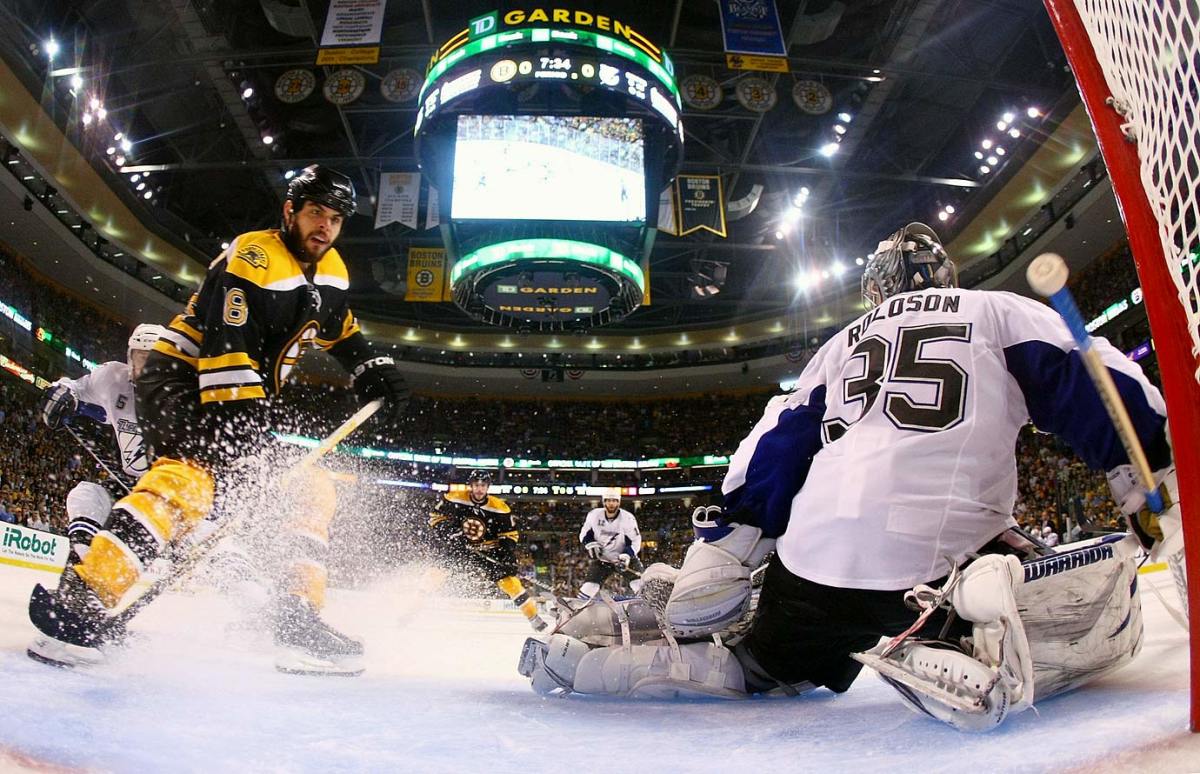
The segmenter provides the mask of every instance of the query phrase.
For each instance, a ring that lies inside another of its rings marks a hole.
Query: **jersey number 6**
[[[839,440],[851,426],[871,411],[885,381],[889,387],[915,383],[933,385],[936,397],[932,403],[917,402],[901,389],[887,389],[884,398],[884,414],[897,428],[921,432],[936,432],[948,429],[960,423],[965,413],[967,372],[953,359],[923,357],[923,344],[936,341],[953,341],[970,342],[971,324],[935,324],[898,328],[895,356],[891,358],[892,342],[877,335],[867,336],[851,351],[850,360],[859,359],[864,363],[861,375],[843,378],[843,402],[847,405],[857,403],[861,407],[857,418],[850,421],[838,417],[823,422],[824,443],[828,444]]]

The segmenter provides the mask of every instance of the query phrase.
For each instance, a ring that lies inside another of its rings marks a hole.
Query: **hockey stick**
[[[1068,269],[1062,257],[1054,253],[1043,253],[1034,259],[1027,268],[1026,276],[1031,289],[1047,298],[1063,319],[1080,350],[1082,359],[1131,462],[1145,493],[1147,507],[1155,513],[1163,512],[1164,504],[1143,449],[1134,429],[1130,417],[1108,370],[1093,346],[1080,312],[1066,284]]]
[[[89,445],[82,440],[72,427],[66,424],[61,425],[71,436],[93,459],[99,467],[107,473],[110,478],[118,483],[124,490],[127,494],[131,491],[128,485],[118,476],[112,470],[96,453]]]
[[[231,514],[205,538],[195,543],[187,554],[177,559],[170,572],[147,587],[145,591],[119,612],[110,617],[105,626],[108,631],[124,626],[139,612],[165,591],[190,576],[192,572],[211,551],[220,540],[230,533],[233,526],[240,524],[245,512],[236,515]],[[317,446],[308,452],[300,461],[280,478],[287,482],[310,468],[326,454],[357,429],[383,405],[383,399],[375,399],[363,406]]]
[[[546,592],[558,599],[552,587],[534,579],[536,578],[523,578],[517,575],[518,579]],[[475,555],[493,565],[499,567],[503,566],[499,561],[483,553],[477,553]]]

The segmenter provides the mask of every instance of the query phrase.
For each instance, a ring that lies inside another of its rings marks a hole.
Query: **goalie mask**
[[[937,235],[928,225],[913,221],[881,242],[867,261],[862,278],[862,295],[871,307],[877,306],[890,297],[903,292],[939,287],[957,287],[957,273],[953,263],[943,248]]]

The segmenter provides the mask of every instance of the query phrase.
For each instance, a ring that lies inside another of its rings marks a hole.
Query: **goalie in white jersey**
[[[734,455],[723,485],[724,513],[702,508],[694,524],[698,536],[679,571],[653,564],[644,575],[648,592],[659,578],[673,584],[661,614],[669,646],[598,647],[594,633],[563,624],[547,645],[526,647],[521,667],[539,689],[641,696],[743,696],[748,692],[798,692],[822,686],[839,693],[848,689],[865,662],[877,670],[912,708],[966,730],[986,730],[1039,699],[1078,685],[1131,660],[1142,643],[1134,538],[1116,535],[1021,563],[1012,552],[1017,473],[1014,450],[1018,431],[1027,421],[1064,438],[1090,467],[1108,470],[1113,492],[1143,546],[1168,557],[1182,541],[1163,399],[1133,363],[1100,338],[1094,342],[1123,399],[1152,466],[1174,504],[1158,518],[1144,511],[1123,448],[1065,324],[1044,304],[1009,293],[958,289],[954,267],[931,228],[914,222],[882,242],[865,267],[862,291],[873,307],[820,347],[790,393],[776,397]],[[750,574],[772,549],[777,553],[768,566],[750,633],[729,652],[730,639],[680,644],[676,641],[725,633],[742,622],[751,602]]]
[[[622,508],[620,488],[605,488],[602,493],[602,507],[590,510],[581,528],[579,538],[590,559],[587,578],[580,588],[580,597],[587,599],[596,595],[605,581],[614,573],[623,575],[631,570],[639,574],[643,568],[639,557],[642,541],[635,516],[629,511]],[[636,594],[641,588],[640,579],[634,578],[630,583],[630,589]]]
[[[151,350],[165,329],[161,325],[139,324],[129,338],[126,362],[108,361],[78,379],[60,378],[45,391],[40,414],[48,427],[55,429],[79,416],[112,427],[117,463],[108,467],[105,450],[94,450],[99,460],[104,460],[112,479],[107,482],[109,488],[93,482],[81,481],[67,494],[66,507],[69,519],[68,537],[78,557],[85,556],[92,539],[104,526],[113,503],[113,494],[123,496],[149,467],[146,448],[135,409],[134,384]]]

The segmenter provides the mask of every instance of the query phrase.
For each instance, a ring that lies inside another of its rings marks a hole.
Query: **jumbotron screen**
[[[644,137],[641,119],[562,116],[463,115],[457,118],[451,214],[453,220],[552,220],[644,223],[646,216]]]

